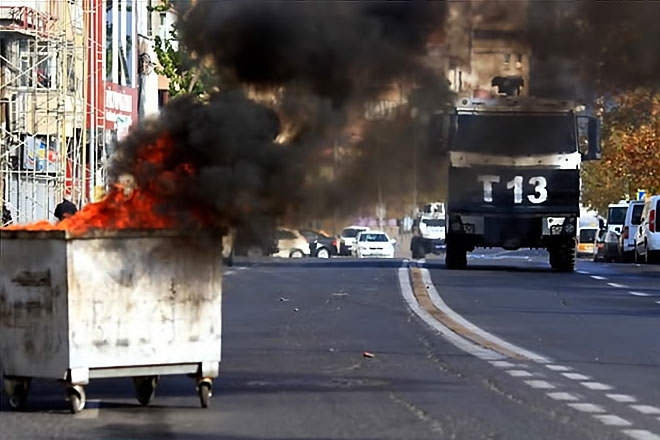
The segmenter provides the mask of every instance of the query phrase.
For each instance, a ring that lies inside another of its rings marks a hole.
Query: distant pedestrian
[[[75,204],[65,198],[56,206],[54,214],[57,219],[61,221],[75,214],[78,210]]]

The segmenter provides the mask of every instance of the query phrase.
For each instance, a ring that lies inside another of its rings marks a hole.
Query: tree
[[[156,73],[165,77],[169,80],[169,95],[173,97],[184,94],[192,94],[199,97],[203,97],[209,93],[217,82],[216,76],[208,63],[195,62],[194,55],[189,52],[178,36],[176,23],[169,32],[169,38],[162,38],[158,35],[154,37],[154,50],[159,64],[155,69]],[[171,0],[162,0],[160,4],[149,8],[150,12],[164,12],[177,13]]]
[[[601,212],[605,211],[608,204],[618,200],[632,198],[638,189],[646,190],[650,194],[660,193],[660,157],[657,152],[660,145],[660,92],[644,88],[640,88],[628,93],[622,94],[614,99],[611,108],[604,114],[603,129],[603,155],[602,160],[585,164],[583,172],[584,198],[585,203]]]

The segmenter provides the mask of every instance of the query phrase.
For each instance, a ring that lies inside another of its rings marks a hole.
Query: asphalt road
[[[223,357],[221,377],[216,381],[211,409],[200,409],[192,380],[184,377],[162,377],[153,406],[143,408],[136,402],[129,379],[95,380],[86,389],[90,408],[75,416],[69,415],[60,385],[36,380],[31,391],[29,412],[10,413],[4,403],[0,415],[0,439],[277,439],[560,439],[660,439],[660,392],[659,361],[660,267],[579,262],[579,274],[551,273],[542,252],[504,253],[493,251],[472,256],[467,271],[447,271],[438,258],[421,262],[333,260],[241,261],[225,278]],[[405,300],[406,284],[426,313],[415,314]],[[443,337],[427,320],[441,321],[454,332]],[[437,311],[428,299],[436,293],[444,302]],[[464,317],[472,324],[456,323]]]

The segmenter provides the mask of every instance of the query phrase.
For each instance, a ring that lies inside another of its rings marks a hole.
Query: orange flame
[[[28,230],[33,231],[56,230],[65,230],[74,235],[83,235],[90,230],[99,229],[111,230],[124,229],[167,229],[176,227],[177,220],[165,212],[159,212],[167,195],[172,193],[182,178],[195,173],[192,164],[180,164],[172,170],[163,169],[163,165],[169,157],[172,145],[169,137],[164,136],[153,144],[144,147],[138,156],[134,168],[134,175],[149,176],[148,182],[142,187],[133,189],[119,183],[115,183],[103,200],[84,206],[80,211],[56,224],[45,221],[41,221],[26,225],[13,225],[3,229],[8,230]],[[202,217],[197,213],[196,218],[203,224]]]

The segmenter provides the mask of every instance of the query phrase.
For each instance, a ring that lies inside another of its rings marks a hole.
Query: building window
[[[148,37],[152,37],[153,35],[153,17],[152,4],[152,0],[148,0],[147,5],[147,28],[146,32]]]
[[[523,57],[522,54],[518,53],[517,55],[516,53],[516,69],[521,70],[522,68],[522,61]]]
[[[159,108],[161,108],[167,104],[169,99],[169,91],[165,89],[160,89],[158,92],[158,104]]]
[[[67,55],[66,69],[67,79],[67,88],[68,92],[73,93],[77,90],[77,82],[76,69],[75,58],[72,52],[75,49],[71,46],[69,49],[70,52]]]
[[[167,14],[163,12],[164,13],[160,13],[159,30],[159,35],[162,40],[167,40],[169,36],[169,30],[167,24]]]
[[[511,58],[511,54],[505,54],[504,57],[504,64],[503,66],[504,70],[509,70],[510,66]]]
[[[55,59],[57,51],[53,44],[49,44],[48,42],[38,42],[36,46],[37,48],[35,72],[36,74],[36,83],[38,88],[56,88],[56,64]]]

